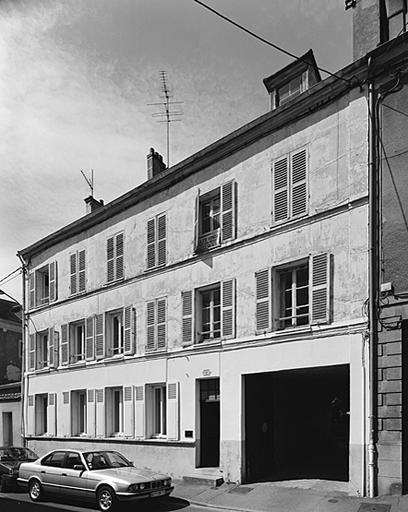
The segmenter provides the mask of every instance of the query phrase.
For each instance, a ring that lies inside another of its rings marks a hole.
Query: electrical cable
[[[404,116],[408,117],[408,113],[406,113],[400,110],[390,106],[384,103],[382,105],[387,108],[396,112]]]
[[[4,281],[17,272],[21,270],[21,267],[18,267],[18,268],[11,272],[6,276],[0,279],[0,283],[1,285]]]
[[[231,24],[250,35],[258,40],[291,57],[296,60],[307,63],[307,64],[312,66],[316,69],[327,74],[345,82],[351,85],[356,85],[358,84],[353,84],[352,79],[347,79],[325,69],[314,64],[312,64],[301,57],[298,56],[258,35],[257,34],[231,19],[206,4],[200,0],[191,0],[200,5],[224,20]]]

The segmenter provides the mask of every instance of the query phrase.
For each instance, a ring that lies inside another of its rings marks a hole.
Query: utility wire
[[[395,108],[396,107],[391,107],[391,106],[384,103],[382,103],[383,106],[388,108],[389,109],[394,111],[404,116],[408,117],[408,113],[406,113],[400,110]]]
[[[8,283],[18,277],[19,277],[19,274],[16,274],[3,281],[2,282],[1,284],[4,285]]]
[[[311,66],[312,64],[308,61],[271,42],[253,32],[242,25],[229,18],[206,4],[200,0],[192,0],[195,2],[224,20],[231,24],[250,35],[258,40],[291,57],[296,60],[304,62]],[[352,84],[352,80],[343,77],[329,71],[316,65],[312,65],[317,69],[327,74],[345,82]]]
[[[18,267],[18,268],[11,272],[6,276],[4,278],[0,279],[0,284],[4,282],[6,280],[11,276],[17,272],[21,270],[21,267]]]

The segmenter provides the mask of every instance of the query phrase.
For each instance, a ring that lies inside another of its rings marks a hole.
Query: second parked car
[[[32,463],[24,463],[20,465],[18,483],[27,485],[30,498],[34,501],[39,501],[45,493],[51,493],[57,496],[72,497],[88,500],[95,499],[101,511],[105,512],[113,510],[117,502],[160,497],[169,495],[173,490],[170,477],[144,469],[138,469],[120,453],[106,450],[94,451],[62,450],[55,450]]]

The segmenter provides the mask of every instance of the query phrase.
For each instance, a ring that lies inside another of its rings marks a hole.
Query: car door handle
[[[41,473],[44,474],[47,472],[45,470],[41,470]]]
[[[67,476],[67,474],[66,473],[62,473],[61,476]]]

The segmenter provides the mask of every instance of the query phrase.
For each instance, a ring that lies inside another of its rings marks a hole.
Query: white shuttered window
[[[146,344],[146,350],[151,351],[165,349],[167,345],[167,298],[165,297],[146,302],[146,331],[147,335]]]
[[[70,295],[85,291],[86,287],[86,277],[85,273],[86,269],[86,257],[85,250],[81,250],[71,254],[70,257]]]
[[[167,250],[166,246],[167,226],[166,214],[161,214],[151,219],[147,223],[147,269],[150,269],[159,266],[165,265],[167,260]]]
[[[124,278],[124,233],[119,233],[107,239],[107,283],[117,280]]]

